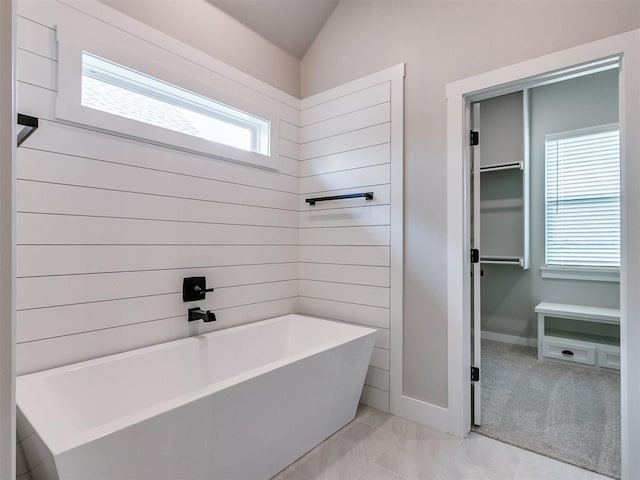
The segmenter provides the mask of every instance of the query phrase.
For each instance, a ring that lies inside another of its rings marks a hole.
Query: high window
[[[228,106],[83,51],[82,58],[82,77],[81,102],[82,106],[166,129],[171,130],[248,151],[269,155],[269,121]]]
[[[280,168],[279,143],[280,116],[283,111],[282,102],[263,92],[261,83],[217,61],[180,44],[174,44],[168,40],[151,42],[118,29],[97,27],[100,33],[79,26],[69,19],[61,18],[56,28],[57,50],[57,90],[54,111],[56,120],[101,132],[221,161],[275,171]]]
[[[546,223],[545,228],[545,254],[547,266],[587,267],[620,267],[620,159],[619,132],[617,124],[598,127],[547,136],[545,146]]]

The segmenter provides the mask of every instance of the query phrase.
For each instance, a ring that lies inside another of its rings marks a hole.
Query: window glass
[[[269,134],[270,122],[266,120],[209,99],[83,51],[82,60],[82,93],[81,102],[83,106],[126,118],[249,151],[269,155]]]
[[[620,160],[619,131],[616,124],[580,131],[548,136],[545,145],[546,209],[545,248],[547,266],[573,266],[620,267]]]

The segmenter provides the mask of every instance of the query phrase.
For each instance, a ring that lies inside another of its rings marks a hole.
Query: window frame
[[[546,148],[547,142],[560,140],[564,139],[614,131],[620,132],[619,123],[610,123],[596,126],[549,134],[545,136],[544,179],[544,265],[540,267],[541,274],[541,278],[573,280],[585,280],[607,282],[619,282],[620,278],[620,266],[568,265],[547,264],[547,243],[548,239],[547,235],[548,227],[547,204],[547,161]],[[622,187],[622,181],[620,181],[620,195]]]
[[[257,105],[230,93],[216,84],[216,74],[194,63],[193,71],[180,71],[170,66],[176,54],[139,39],[128,40],[126,49],[118,46],[124,44],[120,39],[86,34],[70,25],[61,22],[57,27],[56,35],[58,44],[57,92],[55,106],[55,117],[62,121],[129,138],[214,158],[276,171],[279,166],[278,138],[279,118],[274,111],[264,106]],[[219,103],[263,119],[269,122],[269,155],[248,151],[184,133],[179,132],[83,106],[82,100],[83,52],[136,71]]]

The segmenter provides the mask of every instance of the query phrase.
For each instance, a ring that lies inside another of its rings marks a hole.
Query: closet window
[[[618,126],[616,124],[546,136],[545,146],[546,207],[545,244],[545,258],[547,266],[620,268],[620,151]]]

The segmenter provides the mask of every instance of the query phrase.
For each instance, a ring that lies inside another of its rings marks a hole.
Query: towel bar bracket
[[[17,146],[19,147],[28,137],[32,135],[34,131],[38,128],[38,118],[18,113],[17,118],[17,124],[22,127],[17,134]]]

